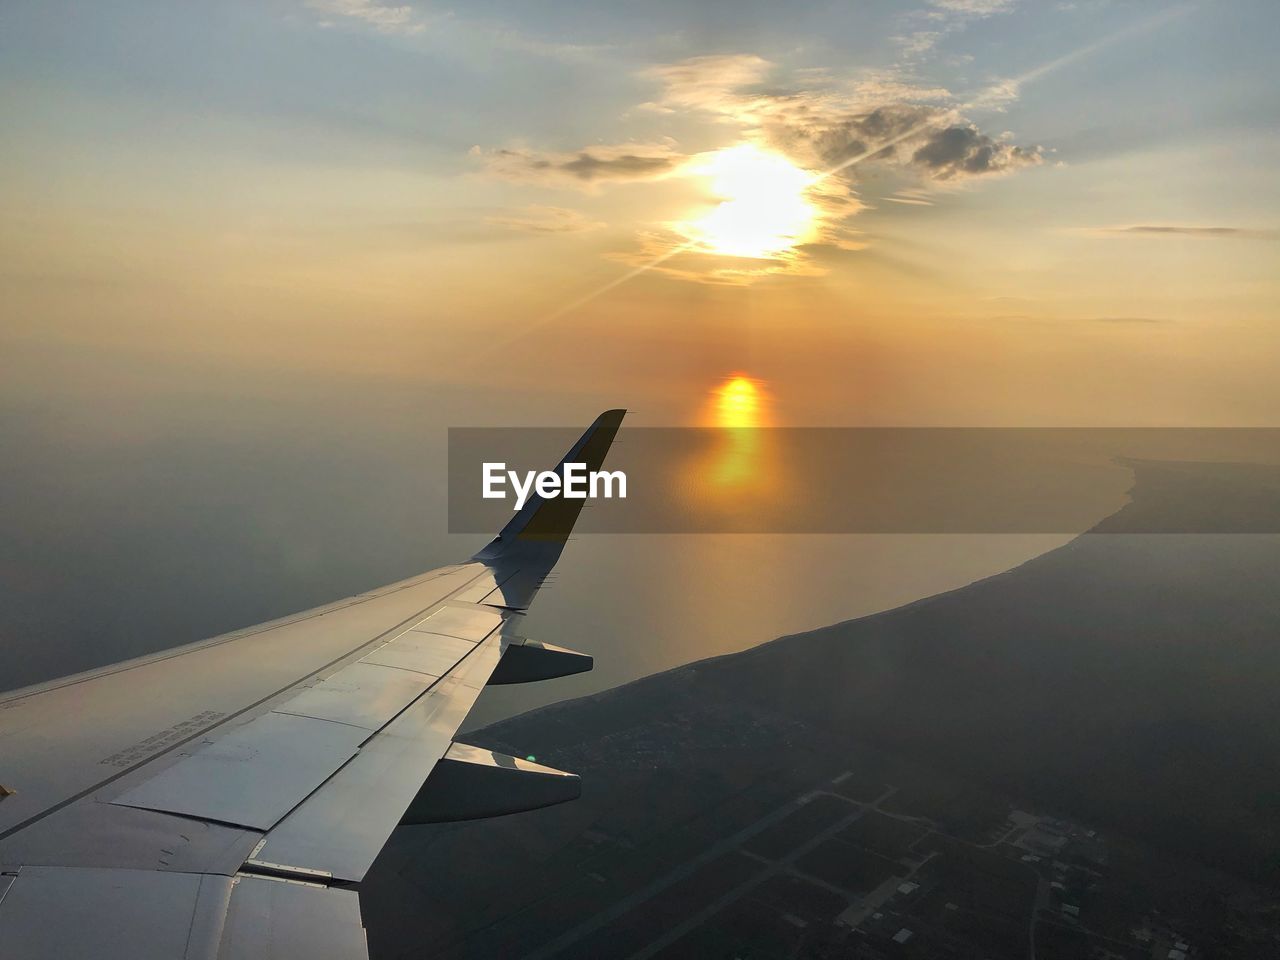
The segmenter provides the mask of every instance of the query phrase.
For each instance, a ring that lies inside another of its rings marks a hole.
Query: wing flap
[[[357,892],[242,875],[231,877],[107,868],[35,867],[22,868],[0,905],[0,956],[7,958],[93,958],[101,960],[355,960],[368,957]]]
[[[353,756],[368,733],[361,728],[329,721],[270,712],[211,742],[151,778],[119,795],[112,803],[267,830]]]
[[[22,867],[0,906],[0,956],[7,958],[58,958],[93,957],[99,960],[172,960],[189,956],[188,947],[194,919],[207,900],[200,897],[205,884],[230,886],[231,878],[205,878],[200,875],[121,869],[46,867]]]
[[[502,616],[491,610],[475,606],[446,605],[415,625],[411,630],[448,636],[476,642],[482,639],[502,624]]]
[[[501,644],[497,635],[488,637],[448,675],[368,742],[356,757],[270,831],[253,859],[279,865],[322,871],[337,879],[355,883],[362,879],[436,763],[449,749],[457,729],[471,708],[501,656]]]
[[[216,960],[361,960],[368,957],[357,892],[283,880],[240,875],[236,878]]]
[[[360,727],[371,732],[378,730],[425,691],[438,677],[407,670],[365,662],[356,662],[275,708],[275,712],[332,721]]]
[[[361,663],[384,666],[436,677],[443,676],[475,647],[475,642],[456,638],[412,631],[405,633],[362,658]]]

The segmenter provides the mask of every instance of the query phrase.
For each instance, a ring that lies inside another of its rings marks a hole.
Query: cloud
[[[701,110],[721,122],[756,128],[772,123],[782,124],[861,111],[865,112],[889,102],[917,103],[949,100],[952,94],[943,87],[918,85],[894,69],[864,70],[853,77],[838,79],[823,69],[796,70],[787,81],[778,78],[776,64],[752,54],[701,56],[645,69],[640,76],[661,83],[660,97],[639,106],[643,110],[660,113]]]
[[[894,41],[905,58],[909,59],[917,59],[934,50],[948,31],[934,29],[913,30],[909,33],[895,37]]]
[[[557,234],[580,233],[602,228],[606,224],[591,220],[579,211],[555,206],[530,205],[523,208],[519,213],[498,217],[487,218],[488,223],[517,231],[538,234]]]
[[[984,17],[1007,12],[1015,6],[1016,0],[932,0],[933,6],[947,11],[977,17]]]
[[[1166,316],[1088,316],[1083,318],[1082,323],[1093,324],[1168,324],[1175,323]]]
[[[726,102],[742,102],[740,91],[763,82],[773,68],[773,64],[761,57],[749,54],[701,56],[653,67],[641,75],[659,81],[663,87],[662,100],[654,106],[670,111],[677,106],[723,113]]]
[[[1139,325],[1154,325],[1175,323],[1174,319],[1167,317],[1136,316],[1086,316],[1082,317],[1060,316],[1052,316],[1024,313],[1016,314],[1000,314],[976,318],[971,319],[993,322],[1004,322],[1058,325],[1067,324]]]
[[[567,153],[543,152],[521,147],[486,149],[477,146],[472,148],[471,155],[481,161],[489,173],[511,181],[586,188],[608,182],[628,182],[660,179],[674,172],[688,159],[667,143],[648,144],[595,145]]]
[[[1039,164],[1044,160],[1040,147],[1024,148],[1001,142],[979,132],[976,127],[959,125],[932,132],[925,143],[912,153],[912,162],[928,170],[931,177],[940,180],[1009,172],[1019,167]]]
[[[903,189],[892,195],[885,196],[881,199],[901,204],[923,206],[933,206],[934,202],[925,189]]]
[[[1097,228],[1091,232],[1103,235],[1174,236],[1184,236],[1206,238],[1275,238],[1276,230],[1264,230],[1219,226],[1169,225],[1133,225],[1129,226],[1107,227]]]
[[[991,136],[966,119],[949,90],[914,83],[908,74],[895,69],[864,71],[843,79],[825,70],[802,70],[781,77],[775,64],[753,53],[694,57],[648,68],[641,75],[659,85],[657,95],[635,109],[655,115],[700,116],[729,129],[731,145],[751,145],[786,157],[795,166],[816,175],[805,189],[805,199],[817,212],[803,244],[753,260],[716,255],[692,242],[685,224],[651,228],[639,237],[639,250],[616,257],[639,268],[712,283],[745,283],[776,275],[815,275],[823,272],[822,255],[862,249],[867,243],[848,224],[864,206],[856,193],[863,167],[874,165],[890,172],[888,198],[896,204],[930,205],[930,194],[945,186],[1006,174],[1043,162],[1040,147],[1014,145],[1005,134]],[[689,155],[670,141],[587,146],[575,151],[551,152],[520,145],[495,148],[473,147],[472,154],[490,174],[515,182],[590,190],[612,184],[698,175],[707,154]],[[543,217],[533,225],[522,218],[504,223],[513,228],[558,233],[561,220]]]
[[[855,163],[871,163],[891,166],[925,181],[954,181],[1005,173],[1044,162],[1040,146],[1020,147],[983,133],[974,125],[962,120],[954,109],[922,104],[891,102],[865,112],[847,112],[839,105],[825,112],[814,109],[797,112],[766,125],[764,132],[770,144],[805,165],[828,170],[838,169],[850,180],[854,172],[843,173]]]
[[[412,6],[406,5],[391,5],[372,0],[307,0],[307,6],[319,13],[355,19],[386,33],[418,33],[424,28]],[[327,22],[321,25],[332,25]]]
[[[718,122],[738,127],[748,139],[785,154],[798,165],[814,171],[830,170],[855,160],[889,165],[924,181],[953,181],[1008,172],[1043,162],[1042,151],[1038,146],[1018,146],[984,133],[945,104],[953,98],[947,89],[914,84],[890,72],[868,72],[841,83],[822,71],[806,71],[791,85],[775,80],[775,64],[751,53],[697,57],[649,68],[642,75],[661,83],[660,95],[636,109],[659,114],[701,112]],[[657,179],[677,173],[689,158],[668,143],[597,145],[566,153],[545,152],[523,147],[471,150],[492,173],[515,181],[587,187],[603,183]],[[846,183],[853,182],[853,170],[840,173]]]
[[[905,33],[893,38],[906,61],[917,61],[934,51],[944,38],[964,30],[970,22],[1009,12],[1015,7],[1017,0],[931,0],[930,8],[922,10],[913,10],[903,18]]]
[[[922,105],[898,102],[885,104],[866,111],[845,110],[840,104],[826,104],[824,109],[813,108],[791,111],[766,125],[764,133],[770,144],[810,168],[833,169],[856,159],[891,162],[899,159],[897,144],[914,135],[924,133],[939,110]]]
[[[478,42],[525,54],[571,64],[580,63],[599,63],[613,47],[607,44],[581,44],[555,40],[545,40],[504,25],[478,21],[468,25],[476,32]],[[450,13],[450,18],[455,24],[462,25],[462,21]]]
[[[716,120],[743,128],[751,137],[781,152],[806,169],[829,170],[857,161],[893,165],[926,180],[951,181],[1009,172],[1044,161],[1039,146],[1017,146],[983,133],[948,104],[954,99],[946,89],[915,84],[896,71],[867,72],[841,84],[824,72],[807,72],[790,85],[775,80],[775,65],[759,56],[742,54],[699,57],[651,68],[643,74],[664,84],[659,98],[641,106],[647,110],[666,113],[693,110],[711,114]],[[1004,100],[1014,95],[1001,86]],[[853,171],[841,175],[851,181]]]

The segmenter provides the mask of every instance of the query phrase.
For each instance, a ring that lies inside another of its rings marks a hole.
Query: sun
[[[711,425],[731,429],[754,428],[764,426],[767,418],[767,398],[762,381],[737,373],[725,379],[712,393],[712,406],[708,420]]]
[[[718,392],[718,411],[721,425],[733,428],[757,426],[758,400],[755,384],[746,377],[736,376],[721,386]]]
[[[695,161],[689,171],[709,178],[711,191],[718,201],[713,209],[701,217],[680,223],[679,228],[696,250],[726,256],[762,259],[771,259],[812,238],[815,232],[818,212],[807,193],[816,180],[814,175],[796,166],[784,157],[750,144],[743,144],[711,153]]]

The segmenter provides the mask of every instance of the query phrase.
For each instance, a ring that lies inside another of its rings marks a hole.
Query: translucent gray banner
[[[1140,533],[1280,533],[1280,428],[632,428],[622,427],[603,469],[625,473],[626,498],[614,494],[588,499],[575,533],[1070,533],[1086,531]],[[511,519],[517,502],[512,487],[526,483],[530,471],[551,470],[579,436],[580,428],[454,428],[449,431],[449,530],[455,533],[493,533]],[[505,499],[485,499],[485,463],[490,466],[490,492],[502,490]]]

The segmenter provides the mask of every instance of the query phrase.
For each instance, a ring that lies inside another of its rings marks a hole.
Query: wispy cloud
[[[478,23],[475,28],[481,35],[481,42],[489,43],[507,50],[567,63],[598,63],[613,48],[609,44],[585,44],[554,40],[546,40],[505,25]]]
[[[1146,236],[1150,237],[1179,236],[1205,238],[1235,238],[1272,239],[1277,237],[1277,231],[1273,229],[1258,229],[1222,226],[1180,225],[1152,225],[1143,224],[1139,225],[1100,227],[1088,229],[1087,233],[1097,236]]]
[[[335,27],[341,20],[363,25],[384,34],[419,34],[430,26],[451,41],[491,50],[500,50],[569,64],[598,63],[613,49],[613,45],[576,43],[560,39],[548,39],[515,27],[501,20],[466,15],[467,11],[441,8],[429,8],[419,3],[396,3],[385,0],[301,0],[302,4],[319,16],[318,25],[325,28]]]
[[[424,25],[412,6],[381,3],[376,0],[307,0],[308,7],[326,16],[349,18],[363,23],[385,33],[417,33],[424,29]],[[331,26],[334,21],[322,21],[322,26]]]
[[[1026,313],[1014,313],[1012,314],[998,314],[982,317],[972,318],[990,322],[1051,325],[1076,324],[1130,325],[1156,325],[1176,322],[1172,318],[1134,315],[1122,316],[1067,316]]]
[[[1092,324],[1170,324],[1175,322],[1165,316],[1086,316],[1079,323]]]
[[[770,277],[820,276],[827,272],[802,247],[784,251],[770,258],[744,258],[711,254],[694,250],[678,236],[662,229],[641,233],[637,249],[608,254],[609,258],[632,267],[634,274],[651,272],[686,281],[719,286],[745,286]]]
[[[894,38],[902,56],[908,62],[917,61],[932,53],[944,38],[963,30],[972,22],[1012,11],[1018,0],[931,0],[929,8],[913,10],[903,18],[904,33]]]
[[[731,115],[726,105],[731,103],[739,109],[747,109],[752,98],[741,93],[762,83],[774,68],[772,62],[753,54],[695,56],[678,62],[653,66],[642,73],[645,78],[658,81],[662,87],[661,99],[646,105],[670,112],[676,108],[703,110]]]
[[[658,112],[703,111],[721,122],[748,127],[763,127],[772,123],[788,123],[809,112],[824,117],[869,111],[888,102],[943,102],[951,99],[951,93],[943,87],[916,84],[895,71],[862,71],[846,78],[835,78],[827,70],[799,70],[783,77],[775,63],[753,54],[738,54],[695,57],[646,69],[641,76],[661,84],[659,97],[641,106]]]
[[[896,203],[908,205],[931,206],[935,203],[926,190],[922,189],[904,189],[881,199]]]
[[[586,232],[602,228],[606,224],[592,220],[578,211],[561,207],[541,205],[529,205],[520,210],[508,215],[487,218],[487,223],[522,232],[538,234],[565,234]]]
[[[932,0],[932,6],[948,11],[978,17],[984,17],[999,13],[1009,12],[1015,5],[1016,0]]]
[[[632,143],[615,145],[596,145],[565,153],[540,151],[523,147],[487,149],[477,146],[472,148],[471,155],[483,164],[488,173],[508,180],[552,186],[565,186],[589,189],[599,184],[653,180],[673,174],[687,158],[674,149],[671,143]]]

